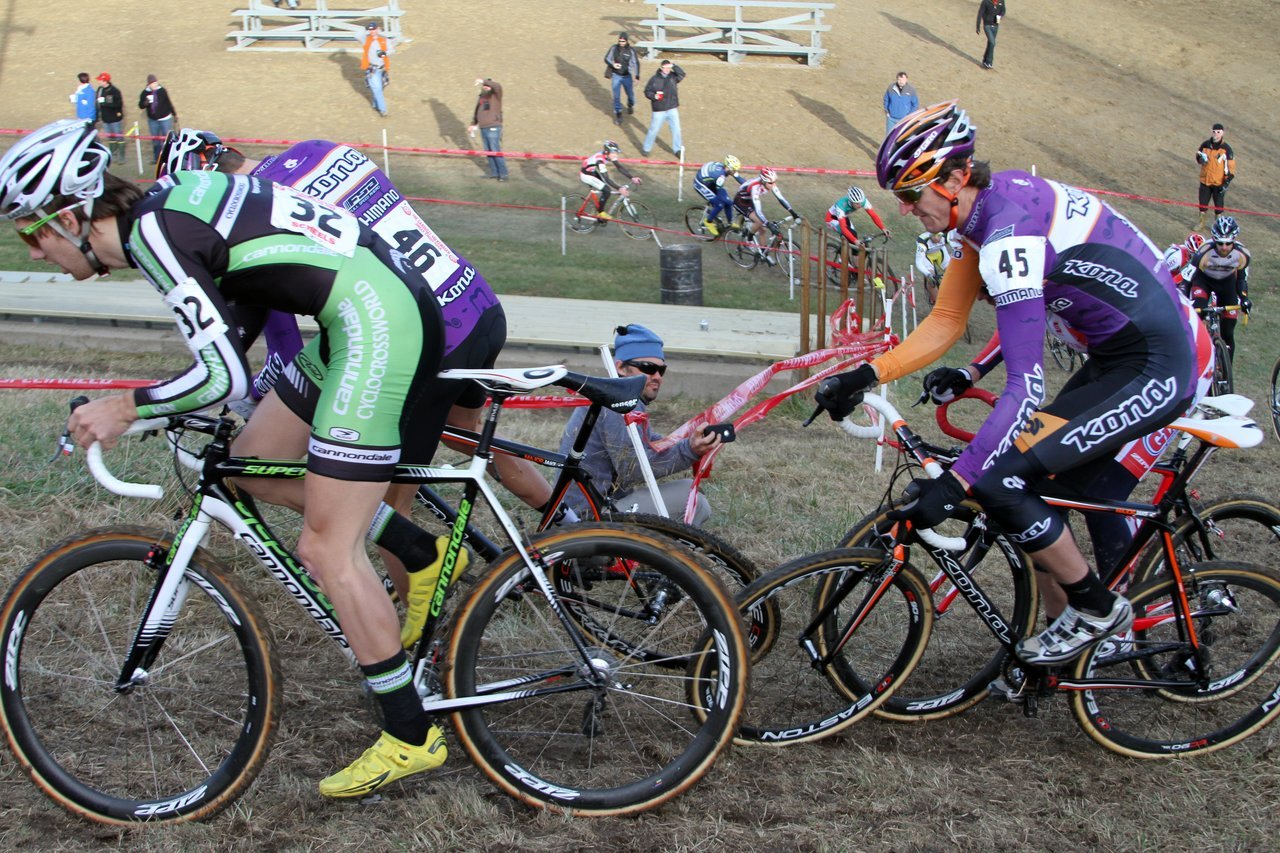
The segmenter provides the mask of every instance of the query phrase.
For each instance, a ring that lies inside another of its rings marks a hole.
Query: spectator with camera
[[[361,68],[365,75],[365,81],[371,93],[373,109],[384,117],[388,114],[383,90],[389,83],[389,54],[393,51],[387,40],[381,33],[378,23],[369,23],[366,28],[367,35],[362,49]]]

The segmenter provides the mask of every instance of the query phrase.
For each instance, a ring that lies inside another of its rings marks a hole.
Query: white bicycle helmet
[[[47,215],[43,208],[57,195],[71,196],[85,201],[87,213],[91,213],[93,200],[102,194],[104,173],[110,161],[110,152],[97,139],[97,133],[91,122],[77,119],[65,119],[47,125],[29,134],[9,149],[0,160],[0,219],[9,220]],[[88,220],[86,216],[85,231],[87,236]]]
[[[850,202],[856,205],[862,205],[866,203],[866,197],[864,192],[859,188],[855,186],[849,186],[847,193],[847,197]]]
[[[775,183],[777,178],[776,173],[772,168],[765,167],[760,170],[759,176],[761,181],[766,184],[771,184]]]

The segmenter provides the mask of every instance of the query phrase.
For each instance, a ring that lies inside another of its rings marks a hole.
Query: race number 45
[[[989,293],[998,304],[1030,298],[1039,298],[1043,292],[1043,283],[1045,252],[1045,242],[1043,237],[1035,236],[1005,238],[983,246],[980,253],[980,272]]]

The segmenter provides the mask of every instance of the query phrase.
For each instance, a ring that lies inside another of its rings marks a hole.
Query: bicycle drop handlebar
[[[860,395],[854,395],[854,406],[860,403],[874,409],[892,425],[904,420],[896,408],[887,398],[876,395]],[[917,534],[923,541],[937,548],[952,551],[963,551],[967,546],[967,541],[962,537],[945,536],[931,529],[915,528]],[[880,439],[883,428],[879,425],[864,425],[854,424],[847,417],[836,422],[848,434],[856,438]],[[945,469],[932,458],[927,457],[919,460],[929,476],[935,479],[945,474]]]

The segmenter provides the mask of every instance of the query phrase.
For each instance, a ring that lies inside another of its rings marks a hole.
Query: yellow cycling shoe
[[[716,237],[720,235],[720,230],[712,220],[704,220],[702,224],[704,228],[711,236]]]
[[[319,791],[324,796],[332,798],[346,798],[363,797],[396,780],[440,767],[447,759],[447,749],[442,731],[433,724],[428,731],[427,739],[423,747],[407,744],[384,731],[378,740],[355,761],[343,770],[324,779],[319,784]]]
[[[597,215],[597,219],[601,221],[609,221],[613,219],[613,216],[609,213],[605,211],[600,211]]]
[[[401,634],[402,648],[411,648],[419,640],[441,571],[449,537],[441,536],[436,539],[437,559],[423,570],[408,573],[409,587],[405,618]],[[460,549],[451,579],[451,584],[464,572],[469,563],[469,553],[465,547]]]

